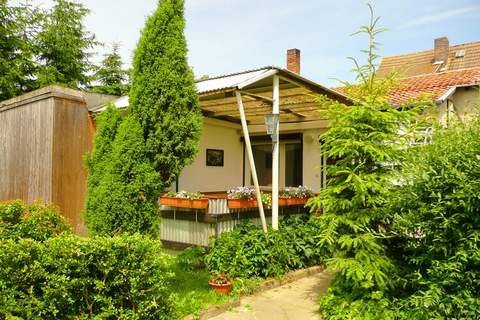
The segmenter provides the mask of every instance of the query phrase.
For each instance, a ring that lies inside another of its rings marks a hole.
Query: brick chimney
[[[447,37],[443,37],[439,38],[434,39],[434,63],[441,62],[446,63],[448,58],[449,48],[449,41]]]
[[[293,49],[288,49],[287,52],[287,70],[288,70],[295,73],[300,74],[300,50],[295,48]]]

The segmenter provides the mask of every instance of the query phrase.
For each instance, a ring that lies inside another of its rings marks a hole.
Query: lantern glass
[[[267,134],[271,135],[275,133],[278,122],[279,115],[271,113],[272,114],[265,114],[265,125],[267,130]]]

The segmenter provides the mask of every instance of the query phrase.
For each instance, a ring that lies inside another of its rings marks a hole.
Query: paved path
[[[320,320],[319,307],[319,296],[326,292],[332,276],[327,272],[323,272],[318,274],[303,278],[294,282],[261,293],[257,295],[246,297],[241,300],[241,306],[210,319],[215,320],[305,320]]]

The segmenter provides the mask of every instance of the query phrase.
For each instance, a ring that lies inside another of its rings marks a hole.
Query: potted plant
[[[228,294],[231,292],[233,285],[232,281],[229,275],[224,273],[220,273],[220,274],[215,275],[210,279],[209,284],[212,289],[216,292],[220,294]]]
[[[201,193],[194,193],[182,190],[183,191],[177,192],[171,191],[164,195],[160,199],[160,203],[163,205],[174,207],[188,208],[199,209],[206,209],[208,206],[208,198],[204,197]]]
[[[227,197],[228,207],[232,209],[257,207],[257,202],[255,198],[255,188],[247,186],[243,186],[241,187],[237,187],[232,189],[227,192]]]

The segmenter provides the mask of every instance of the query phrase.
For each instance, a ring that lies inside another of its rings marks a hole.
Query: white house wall
[[[243,149],[243,144],[240,139],[240,126],[236,124],[228,122],[205,117],[202,135],[200,141],[198,155],[194,162],[183,170],[178,182],[179,190],[198,191],[205,192],[224,191],[234,187],[242,185]],[[224,167],[206,166],[206,149],[217,149],[224,150]]]

